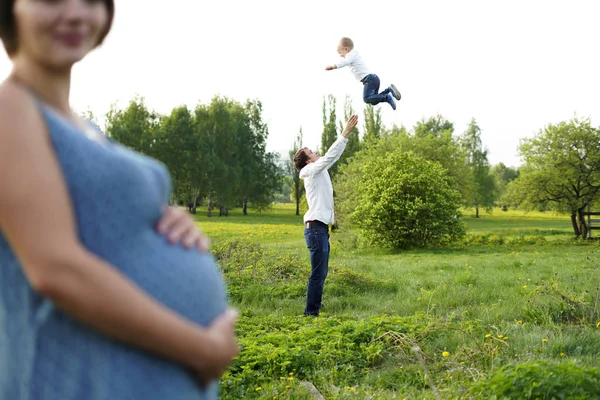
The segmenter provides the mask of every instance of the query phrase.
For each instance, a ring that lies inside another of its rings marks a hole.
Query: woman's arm
[[[5,84],[0,91],[0,228],[18,257],[33,288],[53,301],[59,307],[82,322],[88,324],[107,335],[127,343],[164,356],[209,375],[218,375],[237,353],[233,329],[234,316],[227,316],[228,322],[220,321],[215,327],[203,328],[183,318],[160,304],[143,292],[115,268],[86,250],[79,241],[72,208],[64,179],[45,130],[44,122],[30,97],[19,88]]]

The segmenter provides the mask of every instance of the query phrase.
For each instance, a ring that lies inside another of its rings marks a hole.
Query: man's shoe
[[[401,95],[400,93],[394,84],[391,84],[390,86],[391,92],[395,99],[399,100],[401,99]]]
[[[396,105],[394,100],[390,94],[387,94],[387,96],[386,100],[391,106],[393,110],[396,110]]]

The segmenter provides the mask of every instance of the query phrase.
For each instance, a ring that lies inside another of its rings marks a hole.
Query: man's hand
[[[347,139],[349,135],[353,128],[357,125],[358,119],[358,115],[352,115],[348,120],[342,134]]]
[[[328,70],[332,70],[338,68],[334,65],[332,66],[327,66],[326,65],[325,70],[330,71]]]

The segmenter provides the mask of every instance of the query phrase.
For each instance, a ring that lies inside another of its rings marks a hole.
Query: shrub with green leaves
[[[305,297],[307,280],[311,269],[308,255],[302,252],[303,257],[296,252],[283,252],[267,248],[253,241],[245,239],[231,239],[219,241],[213,245],[212,250],[223,270],[230,298],[235,301],[241,301],[249,296],[258,296],[273,299]],[[344,297],[371,290],[381,293],[395,293],[398,289],[398,283],[390,280],[375,279],[352,270],[336,263],[331,263],[329,269],[326,290],[331,295]]]
[[[465,232],[463,224],[460,219],[461,194],[449,184],[447,172],[439,163],[426,160],[410,152],[401,153],[391,152],[386,155],[365,160],[361,168],[361,175],[359,181],[355,182],[355,189],[359,200],[351,217],[369,242],[382,247],[397,248],[421,248],[446,244],[464,236]]]
[[[425,325],[401,317],[382,316],[359,320],[344,316],[325,318],[311,318],[275,316],[256,317],[248,313],[240,317],[237,328],[241,335],[239,339],[242,350],[231,367],[221,380],[223,398],[254,398],[264,395],[267,387],[271,390],[278,390],[278,395],[291,382],[299,380],[309,380],[322,389],[328,389],[334,381],[338,387],[352,386],[361,384],[369,370],[377,366],[389,355],[397,351],[389,336],[384,335],[391,331],[414,335],[425,330]],[[283,388],[269,387],[280,380],[286,383]]]
[[[497,370],[487,379],[478,382],[471,387],[470,394],[476,398],[482,398],[494,400],[513,399],[560,399],[579,400],[600,398],[600,369],[584,367],[573,362],[558,363],[538,360],[520,364],[509,364]]]

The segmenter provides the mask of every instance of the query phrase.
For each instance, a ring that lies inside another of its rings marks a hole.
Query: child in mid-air
[[[364,102],[373,105],[383,102],[387,102],[395,111],[396,105],[392,96],[399,101],[402,96],[393,83],[379,94],[380,80],[376,74],[370,73],[362,58],[354,48],[353,42],[350,38],[344,37],[340,40],[337,51],[343,60],[324,69],[331,70],[341,68],[348,66],[353,75],[363,84],[363,98]]]

